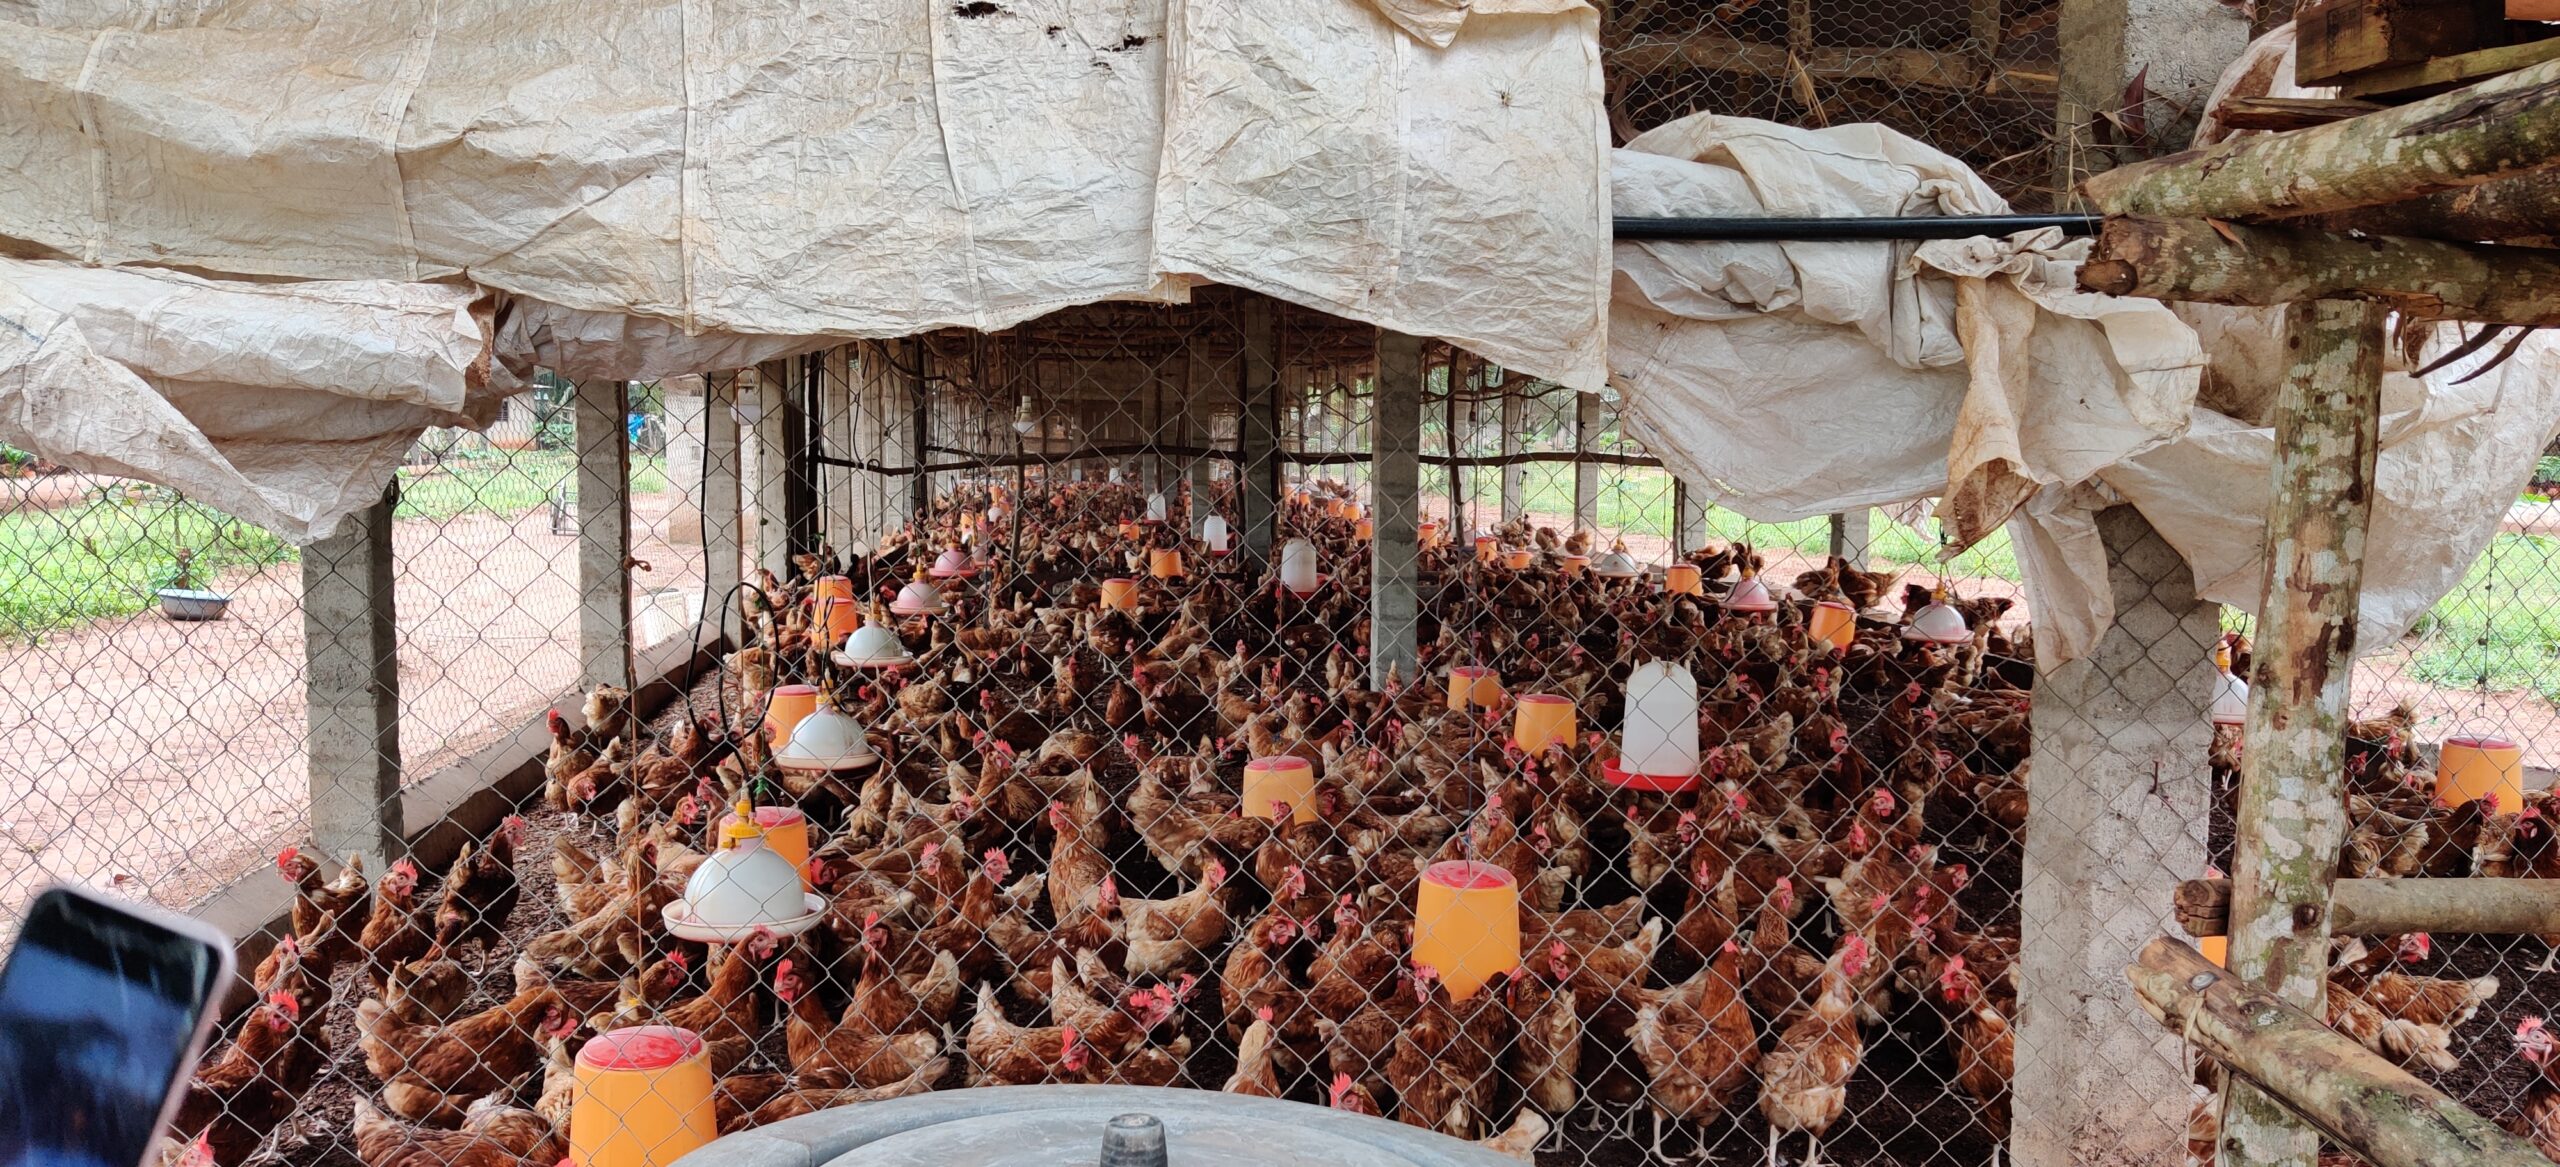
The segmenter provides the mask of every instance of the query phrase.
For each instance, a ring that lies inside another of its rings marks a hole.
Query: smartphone
[[[0,973],[0,1167],[137,1167],[173,1111],[214,1021],[212,1001],[234,972],[229,940],[207,925],[67,887],[53,887],[36,897]]]

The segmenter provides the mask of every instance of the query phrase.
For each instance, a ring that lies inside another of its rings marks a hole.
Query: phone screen
[[[58,891],[37,898],[0,975],[0,1167],[136,1167],[152,1138],[166,1098],[221,973],[218,957],[201,942],[148,921]]]

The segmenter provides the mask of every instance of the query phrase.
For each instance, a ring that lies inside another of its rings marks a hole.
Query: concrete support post
[[[1370,647],[1371,687],[1383,689],[1391,668],[1407,683],[1415,680],[1418,668],[1419,584],[1418,547],[1420,467],[1419,460],[1423,378],[1421,338],[1380,329],[1376,341],[1376,390],[1372,405],[1370,437],[1373,512]]]
[[[921,338],[910,340],[909,357],[914,374],[908,379],[907,464],[916,471],[908,478],[908,520],[919,521],[930,515],[933,502],[933,476],[922,469],[934,460],[930,447],[934,435],[931,388],[928,379],[928,364],[932,359]]]
[[[1239,322],[1242,333],[1239,444],[1238,534],[1242,552],[1257,575],[1267,563],[1273,547],[1282,468],[1278,453],[1278,366],[1276,302],[1253,294],[1239,306]]]
[[[1675,520],[1674,549],[1677,554],[1684,555],[1702,549],[1710,538],[1706,504],[1682,482],[1674,478],[1674,506]]]
[[[2058,22],[2060,79],[2057,100],[2056,170],[2061,176],[2081,175],[2187,146],[2221,70],[2245,48],[2251,32],[2246,12],[2216,0],[2061,0]],[[2126,109],[2126,95],[2137,76],[2145,99],[2138,109]],[[2128,127],[2141,126],[2139,140]]]
[[[575,392],[581,688],[607,684],[628,688],[633,684],[629,472],[626,381],[592,380],[578,382]]]
[[[665,477],[677,500],[661,524],[664,539],[671,544],[702,545],[704,538],[702,518],[705,453],[702,428],[708,397],[704,377],[688,376],[660,379],[662,433],[664,437]]]
[[[737,408],[741,376],[733,372],[707,378],[703,441],[705,476],[702,486],[702,525],[706,567],[706,611],[716,614],[722,636],[733,646],[744,644],[745,631],[733,591],[741,580],[744,554],[743,464]]]
[[[2204,870],[2211,647],[2218,635],[2217,606],[2197,600],[2190,568],[2132,507],[2115,507],[2097,516],[2118,615],[2089,655],[2041,672],[2031,713],[2036,787],[2025,834],[2018,1022],[2015,1049],[2013,1152],[2018,1167],[2172,1166],[2183,1163],[2191,1098],[2187,1062],[2176,1034],[2162,1032],[2125,990],[2123,970],[2147,940],[2175,927],[2175,887]]]
[[[334,860],[360,853],[377,876],[405,850],[400,794],[399,695],[392,536],[396,483],[379,502],[345,519],[334,534],[305,548],[301,558],[306,645],[307,751],[311,839],[319,851]]]
[[[823,436],[822,451],[829,455],[850,460],[856,458],[858,413],[856,408],[851,346],[841,346],[810,357],[818,382],[813,397],[817,428]],[[821,510],[820,537],[840,554],[860,538],[864,525],[860,509],[862,492],[858,480],[868,475],[854,468],[829,464],[820,468]]]
[[[1872,546],[1872,508],[1861,508],[1829,516],[1829,555],[1846,561],[1857,570],[1866,570]]]
[[[1577,459],[1574,466],[1573,520],[1578,529],[1595,530],[1598,525],[1598,493],[1600,466]],[[1597,443],[1602,427],[1602,401],[1597,393],[1577,392],[1574,433],[1576,454],[1591,452]]]
[[[1521,453],[1521,440],[1525,419],[1525,399],[1519,391],[1520,378],[1504,375],[1501,382],[1500,413],[1500,452],[1506,459]],[[1507,463],[1500,470],[1499,502],[1501,521],[1508,523],[1519,520],[1524,513],[1525,464]],[[1502,371],[1488,363],[1485,367],[1489,377]]]
[[[798,436],[804,425],[793,359],[766,361],[756,368],[748,411],[753,429],[755,475],[747,487],[756,513],[754,556],[756,564],[779,580],[788,580],[792,571],[790,558],[808,490],[800,460]]]

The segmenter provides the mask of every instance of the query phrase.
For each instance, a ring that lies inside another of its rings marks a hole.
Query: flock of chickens
[[[1525,571],[1426,549],[1420,669],[1373,685],[1366,659],[1366,550],[1320,498],[1291,501],[1282,526],[1317,545],[1332,580],[1305,598],[1237,573],[1170,526],[1132,523],[1134,489],[1086,482],[1035,497],[948,499],[942,522],[853,557],[822,550],[747,596],[754,643],[733,656],[719,711],[692,709],[652,736],[620,690],[591,693],[581,727],[554,713],[544,797],[571,824],[554,842],[549,928],[514,940],[526,824],[514,818],[462,853],[431,889],[406,859],[370,885],[354,860],[334,878],[292,850],[277,865],[297,889],[292,935],[255,973],[260,1002],[194,1080],[170,1157],[234,1167],[256,1155],[334,1058],[324,1021],[335,996],[351,999],[362,1070],[352,1144],[366,1167],[552,1167],[564,1154],[575,1050],[593,1032],[644,1022],[685,1026],[707,1043],[723,1133],[841,1105],[947,1087],[1050,1083],[1185,1085],[1312,1101],[1478,1140],[1525,1159],[1571,1115],[1628,1131],[1642,1112],[1661,1157],[1667,1128],[1759,1123],[1773,1164],[1782,1138],[1803,1134],[1811,1162],[1882,1026],[1927,1049],[1994,1139],[2006,1133],[2018,938],[2011,889],[1977,875],[2013,864],[2027,805],[2028,699],[1999,599],[1957,600],[1975,635],[1955,646],[1905,639],[1886,609],[1895,580],[1834,563],[1798,578],[1774,615],[1727,613],[1715,596],[1763,563],[1745,544],[1695,552],[1708,596],[1560,569],[1584,540],[1514,527],[1505,540],[1541,553]],[[1618,726],[1631,667],[1674,660],[1702,679],[1703,776],[1683,793],[1620,790],[1602,776],[1607,734],[1527,755],[1509,742],[1509,709],[1450,709],[1438,678],[1456,663],[1495,667],[1507,691],[1566,695],[1588,729]],[[709,950],[671,937],[660,924],[738,797],[800,806],[823,830],[808,873],[831,907],[821,928]],[[2359,758],[2359,842],[2387,872],[2468,840],[2524,874],[2560,873],[2551,805],[2472,817],[2410,804],[2397,742]],[[1408,954],[1421,870],[1458,857],[1505,868],[1522,894],[1520,967],[1462,1000]],[[940,549],[967,541],[988,567],[948,588],[950,611],[901,626],[915,665],[890,672],[839,669],[810,627],[815,578],[840,573],[883,595]],[[2494,988],[2389,969],[2399,942],[2341,955],[2348,999],[2377,1019],[2367,1043],[2423,1065]],[[757,695],[797,679],[817,683],[869,729],[877,766],[822,775],[775,768]],[[1317,764],[1313,822],[1241,814],[1237,775],[1245,759],[1282,754]],[[1187,548],[1191,578],[1146,581],[1131,612],[1104,607],[1098,586],[1154,546]],[[1806,608],[1843,598],[1864,614],[1845,651],[1807,639]],[[1010,552],[976,518],[990,502],[1020,509]]]

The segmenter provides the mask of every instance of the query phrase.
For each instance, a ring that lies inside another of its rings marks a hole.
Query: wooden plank
[[[2330,891],[2345,833],[2343,729],[2349,693],[2376,453],[2385,311],[2379,305],[2318,301],[2291,305],[2285,324],[2292,357],[2276,405],[2272,501],[2265,520],[2267,556],[2244,732],[2230,949],[2231,971],[2286,1002],[2315,1012],[2322,1007],[2330,949]],[[2243,1080],[2225,1084],[2220,1162],[2226,1167],[2314,1167],[2320,1139],[2277,1102]]]
[[[2341,95],[2351,98],[2404,98],[2429,95],[2560,58],[2560,36],[2513,45],[2481,49],[2358,74],[2340,81]]]
[[[2166,936],[2151,941],[2126,973],[2139,1003],[2156,1019],[2266,1094],[2282,1099],[2288,1110],[2376,1167],[2548,1167],[2548,1161],[2528,1141],[2511,1134],[2353,1040],[2326,1027],[2317,1015],[2212,965],[2192,947]],[[2232,1163],[2227,1119],[2223,1163]]]
[[[2333,935],[2389,936],[2412,932],[2490,935],[2560,935],[2560,881],[2531,879],[2444,878],[2340,879],[2333,884],[2330,910]],[[2179,924],[2191,936],[2226,936],[2232,883],[2227,879],[2196,879],[2183,882],[2174,895]]]
[[[2348,98],[2287,98],[2256,96],[2236,96],[2228,99],[2213,112],[2216,120],[2229,129],[2282,132],[2327,124],[2386,108],[2374,102]]]
[[[1979,57],[1963,53],[1889,46],[1811,46],[1793,55],[1787,46],[1748,41],[1715,33],[1694,33],[1675,37],[1645,37],[1607,55],[1611,70],[1637,74],[1686,69],[1741,73],[1788,81],[1799,71],[1818,81],[1875,80],[1902,86],[1967,91],[2005,92],[2031,96],[2050,96],[2058,91],[2058,68],[2050,63],[2028,63],[2016,68],[1987,63]]]
[[[2326,86],[2367,70],[2419,64],[2430,59],[2487,47],[2503,32],[2502,26],[2483,27],[2475,19],[2478,7],[2474,0],[2308,0],[2296,10],[2296,77],[2303,86]]]
[[[2560,165],[2560,62],[2551,62],[2495,78],[2463,90],[2332,124],[2288,133],[2246,136],[2112,169],[2083,181],[2081,192],[2101,213],[2260,220],[2341,211],[2469,186]]]

